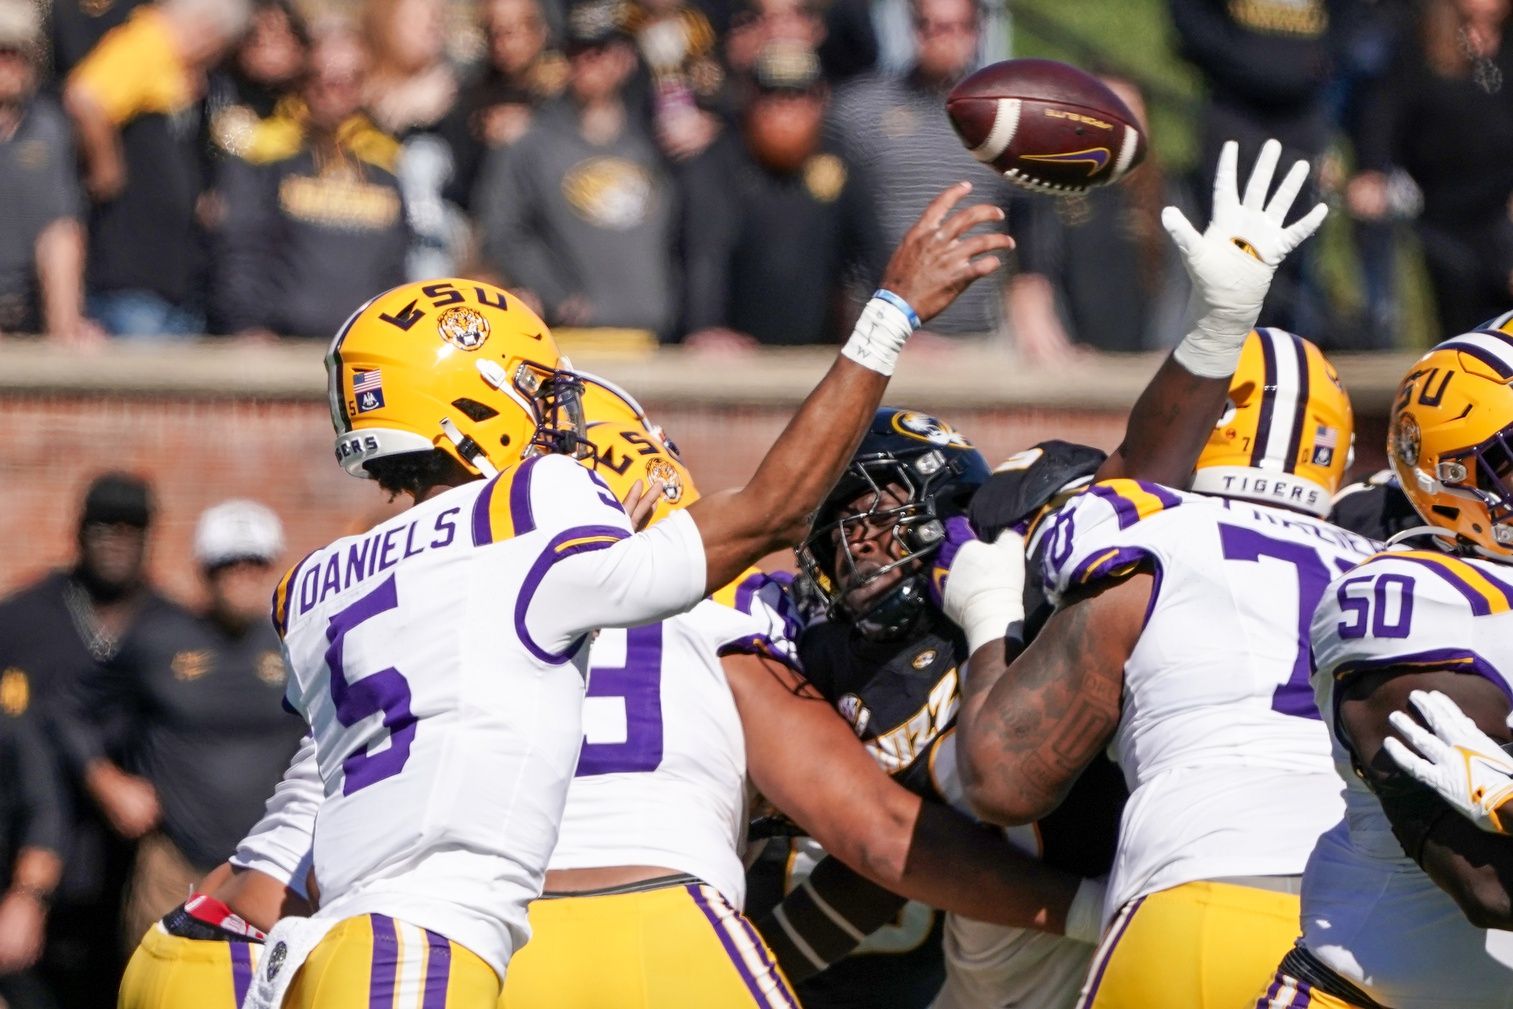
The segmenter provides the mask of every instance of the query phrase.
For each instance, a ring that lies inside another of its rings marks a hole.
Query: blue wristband
[[[921,324],[921,319],[905,299],[886,289],[877,289],[871,297],[885,301],[904,314],[913,330],[917,330]]]

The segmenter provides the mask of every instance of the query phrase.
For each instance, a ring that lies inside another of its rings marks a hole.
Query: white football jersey
[[[653,625],[601,632],[593,646],[583,720],[583,745],[549,868],[562,869],[633,865],[665,866],[697,877],[715,888],[735,908],[744,905],[745,878],[742,860],[747,824],[745,785],[746,759],[742,726],[720,658],[726,654],[759,653],[797,668],[793,638],[796,625],[781,582],[754,569],[691,610]]]
[[[696,527],[685,512],[633,536],[622,508],[596,475],[565,456],[530,458],[495,479],[455,487],[357,536],[343,538],[309,556],[288,575],[275,596],[275,623],[283,633],[291,671],[287,700],[310,723],[324,795],[314,828],[314,865],[327,918],[382,912],[439,933],[474,951],[500,972],[527,935],[526,904],[539,894],[581,743],[586,643],[592,629],[656,621],[690,607],[704,595],[704,551]]]
[[[277,880],[303,897],[307,897],[307,879],[311,866],[311,842],[315,818],[320,806],[324,790],[315,756],[314,740],[308,733],[302,740],[286,771],[265,805],[265,813],[240,842],[229,860],[235,866],[259,871]]]
[[[1401,1009],[1513,1007],[1513,933],[1478,929],[1469,923],[1457,905],[1404,853],[1378,800],[1354,772],[1350,750],[1336,737],[1333,758],[1346,795],[1346,819],[1319,840],[1305,875],[1302,896],[1304,943],[1313,954],[1380,1003]],[[1358,673],[1375,669],[1430,664],[1488,678],[1506,693],[1513,693],[1513,567],[1495,563],[1415,550],[1379,554],[1331,583],[1312,623],[1316,694],[1328,725],[1334,726],[1336,685]]]
[[[1129,900],[1188,882],[1239,876],[1300,874],[1318,836],[1338,820],[1342,809],[1339,781],[1333,773],[1327,732],[1319,717],[1309,685],[1308,623],[1329,580],[1375,550],[1373,542],[1301,513],[1231,500],[1185,493],[1130,479],[1098,484],[1075,497],[1052,518],[1039,548],[1043,573],[1053,600],[1147,563],[1155,573],[1153,596],[1140,640],[1126,663],[1121,717],[1110,746],[1130,788],[1105,907],[1105,924]]]

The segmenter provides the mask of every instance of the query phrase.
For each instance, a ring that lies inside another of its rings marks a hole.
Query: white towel
[[[343,919],[317,916],[313,917],[290,916],[279,920],[266,938],[262,957],[240,1009],[281,1009],[289,985],[309,955],[331,929]]]

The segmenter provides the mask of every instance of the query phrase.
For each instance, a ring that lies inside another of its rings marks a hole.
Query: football
[[[1113,91],[1095,77],[1075,67],[1057,61],[1027,58],[1003,61],[981,69],[960,82],[947,97],[946,109],[954,130],[975,158],[1001,172],[1008,180],[1034,191],[1056,194],[1071,194],[1117,181],[1142,161],[1147,141],[1129,108]]]

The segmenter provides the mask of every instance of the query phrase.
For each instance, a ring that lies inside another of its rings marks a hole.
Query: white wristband
[[[842,355],[863,366],[886,376],[893,375],[899,354],[914,329],[907,314],[891,301],[875,295],[865,306],[850,337],[841,350]]]
[[[1238,365],[1248,331],[1237,340],[1231,336],[1219,336],[1199,328],[1188,333],[1179,344],[1173,354],[1178,363],[1194,375],[1205,378],[1226,379],[1233,375]]]
[[[1068,938],[1091,945],[1097,945],[1101,937],[1103,910],[1107,886],[1103,879],[1084,879],[1080,884],[1067,911],[1064,934]]]

